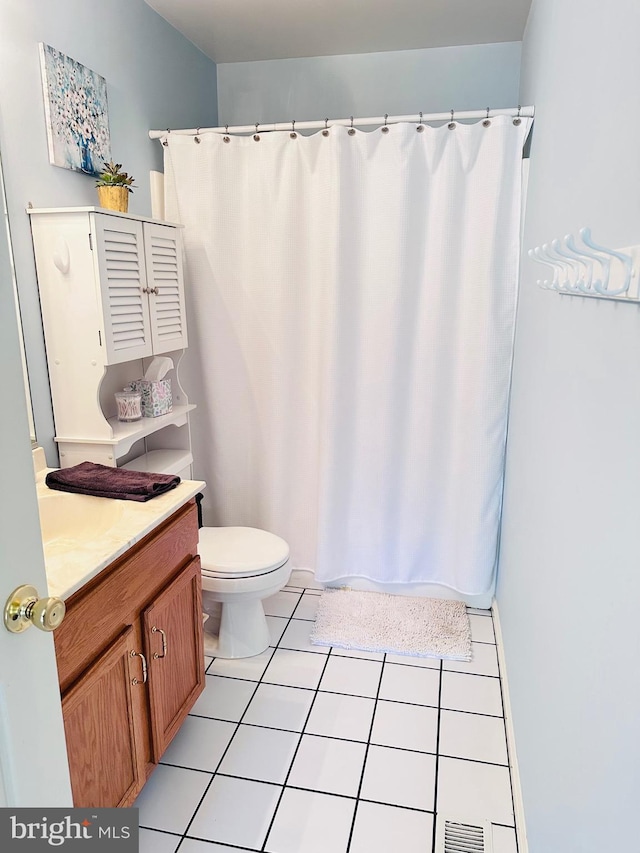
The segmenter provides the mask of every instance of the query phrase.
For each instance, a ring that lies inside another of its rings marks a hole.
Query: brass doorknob
[[[66,610],[65,602],[58,597],[39,598],[36,588],[30,585],[23,585],[14,590],[7,600],[4,610],[4,622],[6,629],[13,633],[21,633],[33,624],[41,630],[49,632],[54,630],[62,623]]]

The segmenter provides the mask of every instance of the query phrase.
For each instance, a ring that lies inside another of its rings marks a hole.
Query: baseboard
[[[518,849],[518,853],[528,853],[528,845],[525,820],[524,805],[521,788],[510,699],[507,671],[498,605],[494,599],[491,609],[492,610],[499,668],[501,677],[503,702],[506,732],[514,807],[514,812]]]

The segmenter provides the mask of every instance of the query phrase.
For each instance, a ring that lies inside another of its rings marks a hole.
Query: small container
[[[141,400],[142,396],[139,391],[127,390],[115,392],[115,396],[117,407],[117,416],[119,421],[126,422],[138,421],[142,417]]]
[[[144,379],[140,379],[131,383],[131,387],[140,392],[142,396],[142,415],[145,417],[158,417],[172,412],[173,408],[172,401],[172,394],[171,379],[165,379],[153,381]]]

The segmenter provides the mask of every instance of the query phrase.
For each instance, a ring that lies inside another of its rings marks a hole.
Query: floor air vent
[[[451,817],[437,816],[437,827],[436,844],[434,853],[492,853],[493,849],[491,826],[490,822],[478,821],[464,821],[460,819],[452,819]]]

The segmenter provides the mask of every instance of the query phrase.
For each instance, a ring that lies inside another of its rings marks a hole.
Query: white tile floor
[[[246,660],[207,660],[207,686],[138,799],[141,853],[238,853],[244,851],[284,853],[432,853],[436,813],[460,819],[491,820],[495,853],[517,853],[500,681],[492,620],[489,611],[470,610],[474,657],[470,664],[315,647],[308,642],[320,592],[319,588],[289,587],[265,602],[273,645],[264,654]]]

